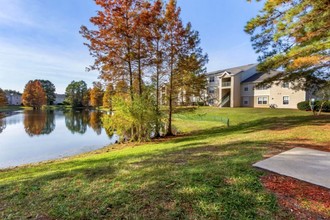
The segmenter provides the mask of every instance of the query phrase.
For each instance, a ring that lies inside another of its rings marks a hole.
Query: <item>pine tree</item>
[[[330,19],[330,4],[329,0],[297,0],[293,1],[281,0],[267,0],[263,8],[258,16],[250,20],[245,27],[245,31],[252,36],[253,47],[260,55],[259,59],[260,63],[258,67],[259,71],[268,72],[271,70],[283,70],[282,73],[270,78],[265,83],[273,82],[280,79],[284,81],[300,81],[300,88],[305,88],[321,80],[325,80],[330,78]]]

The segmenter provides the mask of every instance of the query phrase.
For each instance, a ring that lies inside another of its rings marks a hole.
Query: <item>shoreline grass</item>
[[[64,159],[0,171],[0,219],[34,218],[38,215],[51,219],[198,219],[267,219],[286,218],[290,215],[278,207],[275,197],[261,187],[260,178],[265,172],[252,168],[252,164],[262,159],[263,155],[280,151],[295,146],[321,146],[329,144],[330,139],[324,132],[330,132],[330,116],[314,117],[310,113],[293,110],[269,109],[222,109],[207,107],[201,107],[184,115],[204,114],[231,118],[231,127],[228,128],[215,122],[203,122],[178,118],[173,122],[177,128],[183,131],[186,135],[156,142],[109,146],[100,150]]]

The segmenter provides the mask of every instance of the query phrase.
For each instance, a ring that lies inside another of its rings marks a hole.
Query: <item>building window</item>
[[[243,105],[249,105],[249,97],[243,97]]]
[[[283,96],[283,105],[288,105],[289,103],[289,96]]]
[[[209,89],[209,94],[214,94],[215,93],[214,89]]]
[[[209,82],[211,83],[215,81],[215,80],[214,76],[210,76],[212,77],[209,77]]]
[[[262,86],[257,86],[256,85],[255,90],[266,90],[270,88],[270,86],[266,85],[260,85]]]
[[[244,87],[244,91],[248,91],[248,87]]]
[[[258,105],[264,105],[268,104],[268,97],[264,96],[266,97],[258,97]]]
[[[289,88],[289,82],[283,82],[282,84],[282,88]]]

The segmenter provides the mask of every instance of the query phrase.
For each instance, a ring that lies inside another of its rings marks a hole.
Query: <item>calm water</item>
[[[102,125],[101,120],[102,112],[83,110],[85,111],[23,111],[17,112],[13,115],[0,119],[0,169],[15,166],[42,161],[64,157],[90,151],[101,148],[107,145],[114,143],[118,137],[108,135]]]

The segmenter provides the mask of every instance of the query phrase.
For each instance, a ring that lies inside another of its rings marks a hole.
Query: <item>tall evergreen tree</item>
[[[254,48],[260,55],[259,59],[260,63],[258,67],[259,71],[267,72],[271,70],[283,70],[282,73],[268,79],[265,84],[280,79],[286,81],[300,81],[300,88],[310,87],[309,86],[320,80],[325,80],[330,78],[330,9],[330,0],[267,0],[263,8],[258,16],[250,20],[245,27],[245,31],[252,36],[251,40]]]
[[[74,107],[77,107],[88,106],[89,98],[88,90],[87,88],[87,84],[83,81],[72,81],[67,87],[65,92],[66,98],[66,102],[67,102]]]
[[[56,89],[54,84],[48,80],[37,80],[41,83],[44,90],[46,94],[47,99],[47,103],[48,105],[52,105],[55,101],[56,100],[56,96],[55,91]]]

